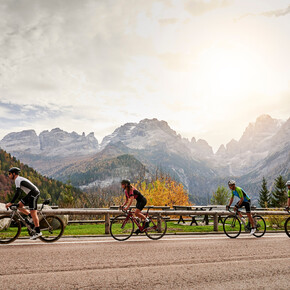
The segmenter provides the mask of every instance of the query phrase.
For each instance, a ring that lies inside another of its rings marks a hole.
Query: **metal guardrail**
[[[96,216],[103,215],[105,216],[105,233],[109,235],[110,221],[110,215],[116,215],[124,213],[120,210],[113,209],[95,208],[66,208],[60,209],[56,209],[42,210],[43,214],[50,215],[92,215]],[[165,210],[151,210],[150,213],[152,215],[156,215],[160,214],[166,216],[186,216],[197,215],[203,216],[205,215],[212,216],[214,221],[214,231],[218,231],[218,221],[220,216],[227,216],[232,214],[228,211],[224,210],[209,210],[211,211],[203,210],[181,210],[167,209]],[[255,210],[251,211],[252,214],[267,215],[289,215],[288,211],[282,210],[277,211],[269,210]],[[6,210],[0,210],[0,215],[4,215],[10,212]]]

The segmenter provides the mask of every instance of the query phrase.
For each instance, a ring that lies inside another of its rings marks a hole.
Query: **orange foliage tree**
[[[157,177],[155,181],[149,182],[136,182],[135,187],[147,198],[147,205],[162,206],[168,206],[172,207],[174,205],[183,205],[185,206],[190,205],[188,194],[183,185],[174,180],[169,176],[163,176]]]

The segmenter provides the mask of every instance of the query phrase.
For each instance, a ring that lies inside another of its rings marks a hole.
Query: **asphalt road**
[[[158,289],[231,289],[235,288],[246,289],[289,289],[290,273],[290,239],[284,234],[267,234],[261,239],[249,236],[242,236],[236,239],[230,239],[223,235],[175,236],[166,236],[159,241],[153,241],[145,237],[134,237],[124,242],[118,242],[109,237],[81,238],[63,238],[56,243],[48,244],[40,241],[18,240],[8,245],[0,245],[0,289],[127,289],[131,288]]]

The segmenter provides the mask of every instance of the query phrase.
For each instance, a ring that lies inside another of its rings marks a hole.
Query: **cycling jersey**
[[[246,202],[250,201],[250,198],[249,197],[243,189],[239,187],[235,187],[235,190],[232,191],[232,197],[236,196],[241,199],[243,197]]]
[[[33,193],[39,194],[39,189],[31,182],[27,179],[23,177],[19,176],[15,179],[16,192],[11,202],[12,203],[14,203],[19,196],[21,192],[22,189],[26,194]]]
[[[288,190],[288,198],[290,198],[290,190]]]
[[[132,187],[129,192],[128,194],[127,190],[125,190],[125,194],[128,199],[133,196],[135,200],[136,199],[137,201],[141,201],[144,197],[145,198],[136,188]]]

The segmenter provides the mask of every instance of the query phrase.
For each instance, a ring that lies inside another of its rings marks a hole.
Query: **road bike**
[[[288,217],[285,222],[284,226],[286,234],[287,234],[289,238],[290,236],[290,217]],[[286,208],[284,209],[288,211],[288,214],[289,212],[290,214],[289,209]]]
[[[148,238],[155,240],[162,238],[165,234],[167,230],[167,224],[164,218],[160,214],[155,216],[149,215],[149,209],[153,207],[148,207],[147,211],[144,215],[149,219],[149,223],[148,227],[145,227],[145,222],[141,223],[137,217],[135,217],[131,209],[127,211],[123,210],[124,214],[119,215],[112,219],[110,226],[110,233],[113,238],[119,241],[124,241],[128,239],[133,235],[134,231],[134,223],[137,227],[136,234],[141,233],[145,233]]]
[[[238,214],[239,209],[236,211],[231,211],[229,208],[229,212],[233,214],[228,216],[224,219],[223,226],[224,233],[230,238],[236,238],[240,235],[242,228],[242,224],[243,224],[245,232],[248,233],[251,231],[251,226],[250,222],[246,223],[245,219],[240,217]],[[265,234],[266,230],[266,225],[265,221],[262,217],[258,215],[254,215],[253,218],[256,227],[256,231],[253,235],[258,238],[263,236]]]
[[[14,204],[10,206],[11,213],[0,217],[0,244],[7,244],[12,242],[18,238],[21,232],[21,227],[26,227],[29,235],[31,236],[35,234],[34,224],[28,221],[27,217],[23,217],[23,216],[18,209],[19,204]],[[50,200],[45,200],[41,207],[38,211],[39,219],[39,223],[42,234],[43,235],[38,238],[45,242],[53,242],[59,239],[62,235],[64,231],[64,224],[62,219],[57,216],[53,216],[45,215],[42,211],[45,205],[49,204]]]

